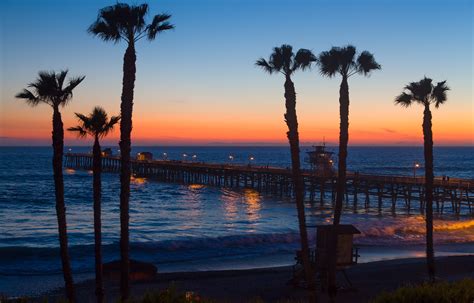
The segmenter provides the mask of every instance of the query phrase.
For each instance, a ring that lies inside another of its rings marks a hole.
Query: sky
[[[259,57],[268,58],[274,46],[290,43],[295,49],[306,48],[317,54],[334,46],[355,45],[359,51],[369,50],[383,67],[368,77],[357,75],[350,78],[350,145],[422,145],[422,122],[423,108],[417,104],[407,109],[394,105],[394,99],[408,83],[428,76],[436,82],[446,80],[450,88],[447,103],[433,110],[434,145],[474,145],[473,64],[473,6],[470,0],[307,0],[149,0],[149,21],[154,14],[169,13],[175,29],[159,35],[155,41],[140,41],[137,46],[137,72],[134,103],[132,145],[262,145],[287,144],[286,133],[283,79],[281,75],[267,75],[253,64]],[[50,145],[52,109],[44,104],[34,108],[13,96],[37,78],[38,71],[68,69],[71,76],[86,75],[85,80],[75,90],[72,102],[61,110],[65,128],[77,125],[74,112],[88,114],[96,104],[101,106],[111,115],[119,114],[123,56],[126,44],[107,43],[87,33],[88,26],[95,21],[99,9],[117,2],[97,0],[2,0],[0,4],[0,145]],[[340,78],[323,78],[315,66],[311,71],[297,72],[293,78],[296,89],[300,139],[303,144],[316,144],[324,140],[330,144],[337,144],[339,131],[339,108],[338,99]],[[65,145],[87,145],[92,141],[79,139],[66,131]],[[105,144],[117,144],[119,135],[118,129],[105,139]],[[125,3],[140,4],[141,0]]]

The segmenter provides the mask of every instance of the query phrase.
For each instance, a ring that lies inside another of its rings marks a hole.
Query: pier
[[[264,194],[280,196],[292,196],[293,192],[292,175],[291,170],[283,168],[249,165],[222,164],[166,160],[131,160],[132,176],[166,182],[185,184],[200,184],[212,186],[232,188],[252,188]],[[401,209],[408,212],[417,211],[423,213],[425,208],[424,195],[424,177],[417,177],[382,175],[373,175],[348,172],[346,191],[344,199],[346,207],[350,206],[356,211],[360,209],[376,208],[379,212],[388,210],[394,212]],[[433,208],[435,212],[440,213],[447,211],[460,215],[474,215],[474,180],[452,178],[448,180],[436,177],[434,183],[434,195]],[[309,170],[303,170],[302,175],[305,185],[305,196],[308,201],[321,204],[321,206],[331,205],[335,203],[337,176],[320,176]],[[92,170],[92,154],[66,153],[64,166],[69,169]],[[114,156],[102,156],[102,168],[104,172],[118,173],[120,169],[120,157]]]

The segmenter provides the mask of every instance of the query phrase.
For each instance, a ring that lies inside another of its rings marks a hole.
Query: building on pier
[[[313,146],[313,150],[307,152],[307,157],[305,158],[305,162],[309,163],[311,171],[317,176],[326,177],[330,177],[334,176],[335,171],[334,170],[332,157],[333,153],[326,150],[324,142],[322,145]]]
[[[137,153],[136,159],[140,161],[149,161],[153,160],[153,154],[150,152],[141,152]]]

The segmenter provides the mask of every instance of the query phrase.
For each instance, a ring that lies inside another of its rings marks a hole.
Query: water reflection
[[[185,229],[190,229],[196,225],[198,220],[201,218],[203,205],[202,204],[203,198],[201,190],[205,188],[205,186],[200,184],[190,184],[187,191],[185,191],[185,200],[187,203],[186,208],[184,212],[185,219],[182,227]]]
[[[226,190],[222,190],[222,194],[221,198],[223,202],[224,212],[224,216],[227,222],[226,221],[226,226],[229,227],[233,227],[233,221],[235,221],[238,217],[238,205],[240,198],[237,194],[231,191]]]
[[[147,180],[146,178],[131,176],[130,179],[131,183],[138,185],[144,184],[148,181]]]
[[[260,195],[257,190],[251,189],[244,189],[243,195],[244,201],[246,204],[246,208],[247,212],[248,220],[253,223],[260,219],[261,217],[260,213],[261,207],[261,199]]]

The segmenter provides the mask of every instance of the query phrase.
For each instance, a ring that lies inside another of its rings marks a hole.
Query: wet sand
[[[150,290],[166,289],[172,282],[180,291],[192,291],[203,297],[211,299],[217,302],[246,302],[253,299],[259,298],[267,302],[273,302],[286,299],[299,299],[305,302],[305,290],[285,284],[292,276],[292,267],[279,267],[260,269],[189,272],[169,273],[159,274],[152,280],[132,283],[132,297],[139,297]],[[389,291],[406,284],[426,281],[426,263],[424,258],[413,258],[382,261],[359,264],[347,270],[348,275],[353,284],[355,290],[343,289],[338,292],[338,302],[366,302],[382,291]],[[457,280],[469,277],[474,279],[474,255],[441,257],[436,258],[437,276],[440,280]],[[90,280],[77,284],[77,290],[79,302],[94,302],[94,281]],[[118,282],[107,281],[106,286],[106,294],[107,302],[116,302],[119,294]],[[59,290],[48,294],[49,298],[56,298],[61,295],[63,291]],[[321,302],[326,302],[326,296],[322,294]],[[338,278],[342,283],[344,277],[339,273]]]

